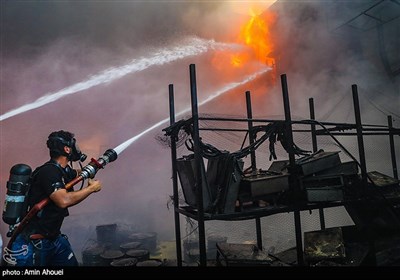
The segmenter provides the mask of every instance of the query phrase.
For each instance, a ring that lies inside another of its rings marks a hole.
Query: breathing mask
[[[49,137],[47,141],[47,145],[50,150],[51,151],[55,151],[62,155],[68,156],[67,157],[69,161],[80,161],[82,162],[86,160],[87,156],[81,152],[81,151],[77,143],[75,138],[71,138],[70,140],[67,140],[59,136],[51,136],[53,137]],[[71,153],[67,154],[64,150],[64,146],[70,147],[71,149]]]

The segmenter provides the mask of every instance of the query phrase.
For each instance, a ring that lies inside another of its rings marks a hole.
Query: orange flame
[[[276,19],[276,15],[271,12],[265,12],[262,17],[251,9],[250,11],[251,15],[250,19],[241,29],[239,37],[239,43],[243,43],[251,48],[253,52],[251,58],[258,60],[273,68],[275,65],[275,60],[272,54],[274,46],[271,40],[270,27],[275,23]],[[242,53],[232,55],[231,60],[231,65],[238,67],[242,66],[247,60],[249,56]]]
[[[275,58],[273,56],[274,45],[272,39],[271,29],[274,25],[276,21],[276,14],[271,11],[267,11],[256,13],[254,9],[250,9],[250,17],[247,18],[238,29],[235,41],[241,45],[247,46],[248,47],[238,51],[228,52],[226,50],[214,52],[214,56],[212,58],[212,63],[214,68],[224,73],[224,77],[228,78],[235,73],[237,73],[237,70],[246,72],[255,70],[253,68],[258,66],[251,62],[258,61],[272,68],[270,75],[271,80],[274,85],[276,82]]]

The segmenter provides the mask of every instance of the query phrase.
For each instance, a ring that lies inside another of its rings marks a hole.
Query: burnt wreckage
[[[199,115],[198,111],[195,67],[192,63],[190,70],[192,117],[175,122],[173,85],[169,85],[170,103],[170,126],[163,130],[171,150],[173,191],[177,260],[178,266],[182,265],[182,254],[179,218],[181,214],[197,221],[198,231],[199,265],[207,266],[207,250],[205,240],[205,221],[215,220],[236,221],[254,219],[256,223],[257,244],[237,244],[224,242],[216,243],[216,265],[262,265],[277,266],[296,265],[325,266],[400,265],[400,260],[400,192],[395,153],[394,136],[400,136],[400,130],[392,126],[392,117],[388,115],[388,125],[363,125],[359,108],[357,86],[352,86],[355,120],[355,124],[343,123],[320,122],[315,119],[313,98],[309,98],[310,120],[292,121],[291,117],[286,75],[281,75],[285,120],[256,119],[252,117],[250,91],[246,91],[247,118],[221,118]],[[263,250],[261,226],[261,217],[293,211],[296,247],[273,255]],[[367,172],[363,137],[367,135],[384,135],[389,138],[393,177],[374,171]],[[209,143],[205,143],[200,135],[202,129],[216,132],[238,131],[245,134],[241,148],[234,152],[219,149]],[[325,227],[324,208],[344,206],[355,225],[329,228]],[[319,211],[321,230],[306,232],[302,235],[300,212],[315,209]],[[300,130],[311,134],[312,151],[302,150],[293,141],[293,134],[299,131],[292,129],[296,125],[309,126],[308,130]],[[266,171],[257,167],[255,153],[264,142],[269,143],[269,160],[274,160]],[[358,160],[337,140],[336,135],[357,137]],[[226,123],[233,122],[247,124],[247,128],[208,128],[198,126],[201,121]],[[328,151],[318,149],[317,136],[330,136],[338,150]],[[279,142],[287,154],[288,160],[277,160],[275,145]],[[186,145],[187,154],[177,158],[177,147]],[[251,165],[245,169],[243,158],[250,155]],[[350,160],[343,163],[338,155],[342,151]],[[179,185],[184,195],[184,203],[179,201]]]

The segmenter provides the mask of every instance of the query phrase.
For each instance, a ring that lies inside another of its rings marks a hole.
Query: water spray
[[[209,96],[197,105],[201,106],[209,102],[227,92],[237,87],[245,84],[255,79],[261,75],[271,70],[271,67],[265,67],[257,72],[247,77],[243,80],[239,82],[235,82],[227,85],[219,90],[215,93]],[[154,129],[169,121],[169,118],[165,118],[167,119],[162,120],[143,131],[131,138],[127,140],[114,149],[119,155],[123,151],[142,136]],[[177,116],[182,115],[190,111],[191,107],[189,107],[177,113]]]
[[[129,146],[141,137],[155,128],[169,121],[169,117],[153,125],[140,133],[122,143],[115,148],[106,150],[102,156],[97,159],[92,158],[88,165],[83,167],[79,176],[65,185],[65,189],[69,189],[83,180],[90,178],[94,178],[98,171],[98,170],[103,169],[105,165],[116,160],[119,154],[121,153]],[[12,229],[12,234],[7,246],[5,249],[11,250],[12,243],[14,242],[16,237],[24,228],[35,215],[49,203],[50,198],[46,198],[41,201],[32,207],[25,217],[15,229]],[[206,98],[206,99],[199,103],[199,106],[203,105],[223,94],[237,87],[245,84],[255,79],[266,72],[272,69],[267,67],[247,77],[242,81],[229,84]],[[187,108],[176,114],[181,115],[188,112],[191,108]]]
[[[99,170],[104,168],[107,164],[116,160],[118,156],[117,152],[112,149],[108,149],[97,160],[93,158],[91,160],[87,165],[83,167],[79,175],[74,179],[66,184],[65,185],[65,190],[71,189],[75,185],[83,180],[90,178],[93,179]],[[32,218],[50,202],[50,198],[48,197],[34,205],[22,220],[16,228],[10,226],[10,230],[7,236],[11,236],[6,248],[5,249],[11,250],[12,243],[14,242],[18,234],[22,232],[22,231]]]
[[[223,49],[236,49],[240,47],[240,45],[217,42],[213,40],[207,40],[195,37],[193,38],[187,38],[183,40],[180,45],[167,47],[160,49],[155,49],[150,56],[131,60],[131,61],[124,65],[109,68],[95,75],[90,76],[87,80],[69,86],[56,92],[48,93],[33,102],[12,110],[0,115],[0,121],[3,121],[9,118],[20,114],[40,107],[53,102],[65,96],[77,93],[91,88],[98,85],[112,82],[125,76],[137,72],[142,71],[152,66],[159,65],[163,65],[190,56],[198,55],[206,52],[210,50]]]

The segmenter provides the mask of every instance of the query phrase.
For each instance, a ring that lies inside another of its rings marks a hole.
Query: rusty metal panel
[[[307,199],[310,202],[320,202],[339,201],[343,201],[344,199],[343,191],[342,187],[333,186],[331,187],[311,187],[306,189],[306,193]]]
[[[250,194],[253,198],[283,191],[289,189],[289,179],[288,181],[289,176],[288,174],[278,175],[274,175],[264,171],[264,173],[252,174],[243,176],[242,181],[242,187],[249,191]]]
[[[338,201],[343,201],[344,197],[343,192],[344,180],[342,175],[337,175],[333,176],[312,176],[303,178],[302,185],[305,190],[307,199],[310,202],[315,202]]]
[[[289,161],[287,160],[281,160],[279,161],[273,161],[269,168],[268,167],[268,171],[273,172],[271,173],[276,172],[278,174],[279,174],[287,173],[287,166],[289,165]]]
[[[215,200],[215,211],[219,213],[235,213],[236,202],[238,198],[239,189],[244,162],[240,159],[231,156],[231,155],[227,153],[208,160],[207,169],[207,178],[210,191]]]
[[[196,183],[196,175],[194,155],[190,154],[191,155],[181,157],[176,160],[177,166],[178,175],[181,185],[183,193],[185,198],[185,202],[192,207],[197,208]],[[204,162],[201,162],[202,166],[202,182],[203,204],[204,210],[207,211],[210,209],[213,200],[209,190],[207,180],[205,175],[204,166]]]
[[[318,152],[311,155],[300,158],[296,160],[296,167],[297,165],[304,176],[310,175],[326,169],[331,168],[340,164],[341,163],[339,155],[339,151],[333,152],[325,152],[321,150]]]
[[[357,175],[358,173],[358,166],[356,162],[354,161],[348,161],[350,162],[345,162],[338,165],[321,171],[316,173],[315,175],[320,176],[324,176],[339,175],[348,176]]]
[[[344,181],[343,176],[339,175],[333,175],[331,176],[315,176],[307,177],[303,178],[302,183],[303,187],[307,188],[328,187],[340,187],[344,186]]]

